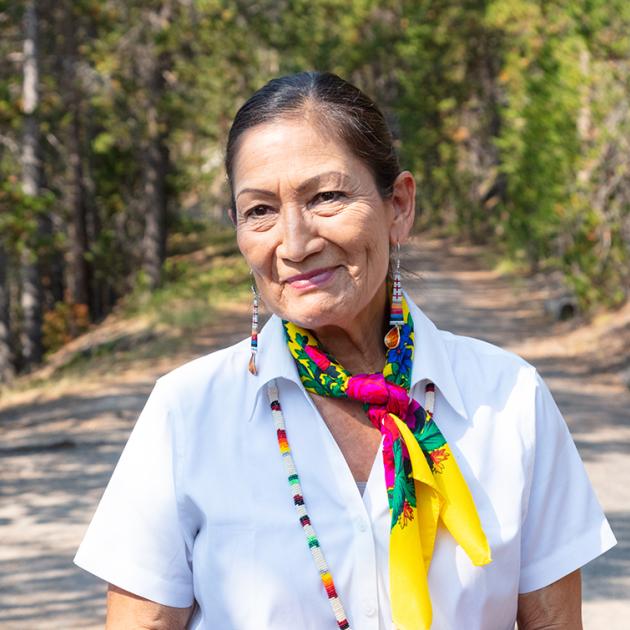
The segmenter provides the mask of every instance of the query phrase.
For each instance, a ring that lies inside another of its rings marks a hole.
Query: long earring
[[[402,291],[400,275],[400,245],[397,241],[395,262],[395,266],[393,274],[392,293],[390,312],[390,319],[389,324],[391,328],[385,336],[384,340],[385,346],[389,349],[393,349],[399,346],[400,340],[400,328],[403,323],[402,296]]]
[[[258,349],[258,293],[254,281],[252,280],[253,303],[252,310],[251,348],[251,353],[248,368],[249,372],[253,375],[257,375],[256,360],[256,356]]]

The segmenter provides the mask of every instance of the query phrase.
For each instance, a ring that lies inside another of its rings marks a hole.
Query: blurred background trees
[[[531,270],[561,269],[584,308],[621,303],[627,296],[630,264],[630,4],[624,0],[465,0],[458,2],[419,0],[127,0],[32,0],[0,4],[0,381],[39,362],[43,354],[103,318],[123,295],[141,285],[150,290],[161,284],[169,234],[189,222],[222,221],[227,200],[221,154],[232,115],[247,96],[273,76],[306,69],[332,70],[363,88],[383,107],[399,140],[402,163],[418,177],[418,227],[437,226],[451,234],[487,244]]]

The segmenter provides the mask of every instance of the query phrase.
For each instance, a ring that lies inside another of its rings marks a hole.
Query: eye
[[[252,217],[256,218],[257,216],[258,218],[266,216],[271,210],[270,206],[262,205],[257,205],[247,210],[246,210],[244,214],[246,218]]]
[[[328,202],[337,201],[346,195],[340,191],[323,191],[317,194],[316,194],[311,203],[324,203]]]

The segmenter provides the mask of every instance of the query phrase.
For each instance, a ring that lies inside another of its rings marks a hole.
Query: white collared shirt
[[[387,630],[392,629],[388,579],[389,516],[381,453],[377,453],[363,498],[337,444],[302,385],[286,345],[280,320],[273,316],[259,335],[258,376],[248,374],[249,340],[186,364],[159,379],[136,424],[75,559],[76,564],[123,589],[168,606],[187,607],[195,600],[199,603],[190,628],[229,630],[332,630],[336,624],[294,508],[265,391],[266,382],[276,379],[288,434],[308,510],[353,630]],[[492,551],[493,563],[476,568],[447,531],[439,530],[429,574],[434,630],[513,630],[519,593],[542,588],[592,560],[616,542],[594,494],[569,432],[550,394],[534,368],[516,356],[487,343],[437,330],[421,311],[409,301],[415,328],[416,347],[412,373],[412,395],[422,403],[427,379],[436,383],[435,420],[449,443],[471,491]]]

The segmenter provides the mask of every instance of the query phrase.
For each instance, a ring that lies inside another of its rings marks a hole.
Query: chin
[[[324,326],[338,325],[346,321],[351,321],[358,314],[349,310],[356,311],[359,305],[354,300],[326,295],[321,295],[321,291],[294,298],[280,314],[282,318],[310,330],[315,330]],[[354,309],[349,309],[348,306],[354,304]]]

